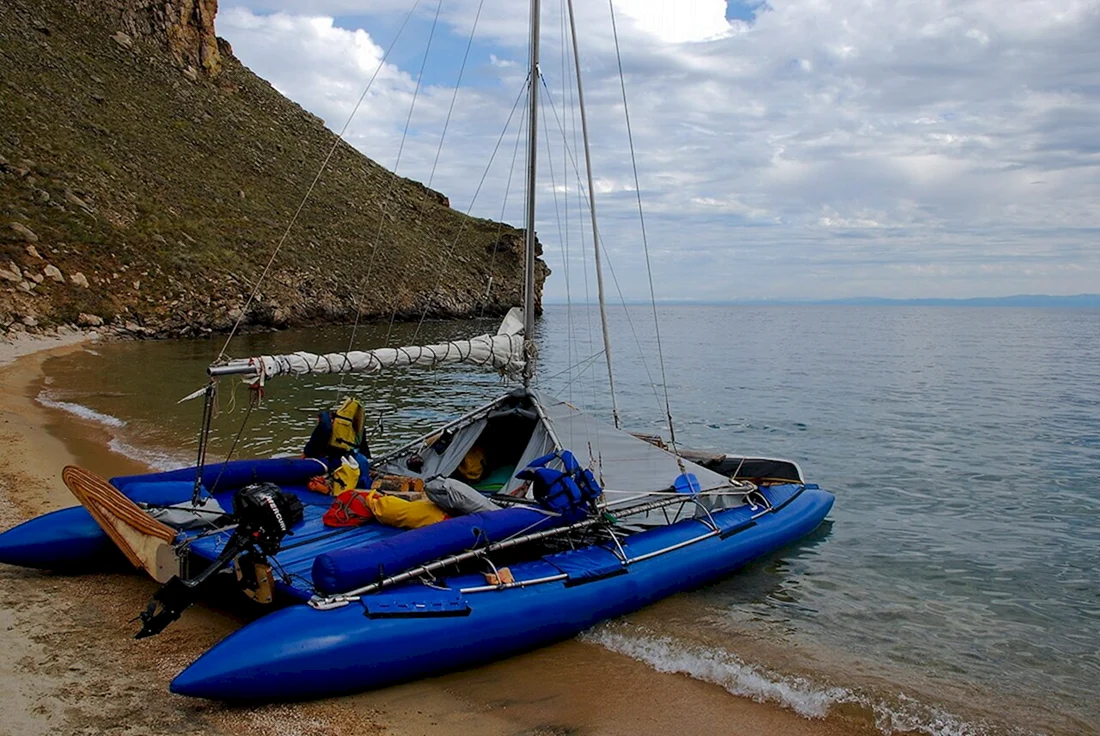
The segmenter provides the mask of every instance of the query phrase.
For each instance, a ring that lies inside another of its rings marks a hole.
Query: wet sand
[[[658,673],[642,663],[581,640],[573,640],[476,669],[352,696],[299,704],[240,707],[191,700],[170,694],[166,687],[175,673],[243,623],[234,613],[196,605],[161,636],[140,642],[131,639],[136,627],[131,621],[155,590],[155,584],[120,566],[117,571],[71,577],[0,566],[0,703],[4,703],[0,734],[354,734],[632,734],[647,733],[835,736],[876,732],[866,720],[837,712],[822,720],[809,720],[780,707],[730,695],[722,688],[681,675]],[[0,531],[31,517],[73,503],[59,476],[62,466],[75,463],[107,476],[146,471],[140,464],[108,450],[109,430],[38,405],[35,399],[45,382],[44,365],[51,356],[82,349],[80,335],[65,335],[51,341],[0,342]]]

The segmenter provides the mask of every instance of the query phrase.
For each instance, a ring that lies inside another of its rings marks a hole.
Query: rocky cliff
[[[0,6],[0,331],[69,323],[112,324],[139,335],[191,334],[227,328],[238,314],[335,138],[322,123],[243,67],[213,29],[218,0],[5,0]],[[499,313],[522,301],[522,233],[506,225],[464,216],[450,208],[445,195],[397,177],[341,142],[267,277],[246,323],[276,326],[352,320],[357,304],[367,318],[429,314],[436,317]],[[549,269],[537,263],[538,293]]]
[[[69,5],[82,13],[86,17],[104,23],[131,38],[141,39],[170,53],[177,63],[214,76],[221,70],[221,55],[215,29],[215,18],[218,8],[218,0],[69,0]]]

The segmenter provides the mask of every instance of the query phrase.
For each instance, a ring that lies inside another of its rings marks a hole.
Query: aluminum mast
[[[535,198],[536,194],[538,89],[539,81],[540,0],[531,0],[530,13],[531,36],[530,40],[529,103],[529,132],[527,156],[527,207],[525,229],[525,261],[524,328],[526,366],[524,370],[524,385],[529,386],[534,370],[534,353],[533,348],[535,308],[534,282],[535,240]]]
[[[612,365],[612,352],[608,324],[597,221],[587,118],[584,101],[580,60],[575,21],[573,1],[567,0],[577,85],[578,102],[580,113],[585,157],[594,251],[599,306],[605,357],[608,373],[610,393],[614,426],[619,430],[620,424]]]

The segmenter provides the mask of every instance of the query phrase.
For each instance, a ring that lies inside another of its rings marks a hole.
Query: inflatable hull
[[[46,570],[63,571],[93,571],[117,562],[122,556],[111,540],[82,505],[59,510],[37,517],[0,534],[0,563]],[[315,460],[287,459],[247,460],[207,466],[202,473],[202,483],[208,489],[217,487],[216,493],[224,493],[249,483],[267,481],[282,484],[304,484],[309,477],[325,472],[324,465]],[[135,503],[166,505],[187,501],[191,496],[196,472],[194,467],[174,471],[112,478],[110,483]]]
[[[0,534],[0,563],[45,570],[64,571],[91,571],[124,559],[122,554],[83,506],[62,509],[37,517]]]
[[[76,506],[55,511],[39,516],[0,534],[0,563],[54,571],[92,571],[122,559],[122,554],[84,506]],[[122,494],[136,503],[168,505],[185,501],[191,497],[193,487],[189,482],[137,482],[125,487]],[[159,476],[141,476],[146,479]]]
[[[725,532],[633,563],[627,568],[611,566],[591,553],[612,554],[596,546],[511,566],[517,581],[567,575],[566,579],[520,587],[462,592],[485,584],[480,575],[445,579],[446,589],[415,585],[374,594],[338,609],[320,610],[298,604],[259,619],[223,640],[175,678],[170,687],[174,693],[207,699],[263,701],[306,699],[375,688],[493,661],[573,636],[601,621],[633,612],[662,598],[708,583],[807,535],[821,523],[833,504],[834,496],[815,487],[786,486],[784,491],[767,491],[777,510],[754,519],[752,509],[743,507],[714,514]],[[639,558],[700,537],[709,527],[693,519],[629,536],[623,543],[630,558]]]

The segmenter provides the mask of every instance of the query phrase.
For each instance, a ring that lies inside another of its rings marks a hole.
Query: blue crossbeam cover
[[[426,527],[405,531],[394,537],[362,546],[335,550],[317,556],[312,565],[312,580],[318,591],[324,594],[338,593],[358,588],[447,556],[482,547],[521,534],[549,529],[561,524],[561,517],[547,515],[539,510],[515,507],[497,511],[476,513],[446,520]]]
[[[461,616],[469,615],[471,609],[465,598],[457,591],[442,592],[428,589],[419,586],[411,592],[401,591],[391,594],[378,594],[364,597],[361,601],[367,616],[371,618],[397,618],[416,617]],[[417,590],[423,593],[416,596]]]
[[[578,584],[586,582],[591,582],[627,572],[626,568],[615,554],[606,548],[594,546],[547,556],[545,560],[567,575],[569,584]]]

